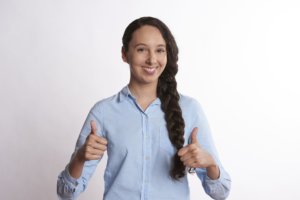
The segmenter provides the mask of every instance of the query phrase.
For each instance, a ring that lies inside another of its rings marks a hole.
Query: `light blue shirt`
[[[105,183],[104,200],[189,200],[189,189],[187,175],[178,181],[173,180],[169,174],[172,165],[171,160],[176,151],[169,139],[164,117],[164,113],[161,109],[161,103],[158,97],[144,112],[137,103],[134,96],[130,92],[128,87],[124,87],[119,93],[109,98],[100,101],[91,109],[83,126],[76,145],[75,152],[83,145],[87,137],[91,131],[90,124],[90,120],[95,120],[98,128],[98,135],[106,138],[108,142],[107,151],[108,158],[104,178]],[[198,126],[199,130],[197,136],[201,146],[213,156],[220,168],[220,177],[216,180],[211,180],[207,175],[205,169],[196,169],[197,175],[201,181],[205,192],[214,199],[225,199],[229,194],[231,182],[230,177],[221,164],[216,151],[205,115],[198,102],[190,97],[180,95],[180,105],[185,123],[185,146],[188,142],[193,128]],[[68,171],[68,166],[61,173],[58,178],[57,187],[57,193],[61,199],[76,199],[77,196],[86,189],[88,182],[100,160],[86,161],[81,177],[78,180],[71,177]]]

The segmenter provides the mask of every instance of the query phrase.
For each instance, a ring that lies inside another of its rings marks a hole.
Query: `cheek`
[[[164,66],[166,66],[167,62],[167,57],[165,56],[166,57],[161,58],[161,64]]]
[[[144,62],[145,62],[145,58],[141,55],[133,55],[131,58],[131,62],[134,66],[136,64],[140,64]]]
[[[162,58],[166,64],[167,62],[167,54],[166,54],[162,56]]]

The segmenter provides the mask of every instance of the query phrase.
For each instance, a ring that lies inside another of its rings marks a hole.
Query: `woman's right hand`
[[[90,124],[91,124],[91,132],[86,139],[85,143],[84,144],[77,152],[75,156],[71,161],[69,165],[69,171],[70,175],[74,178],[79,178],[81,175],[85,161],[93,160],[97,160],[101,158],[106,150],[107,148],[107,140],[104,138],[97,135],[97,127],[95,121],[92,120]]]
[[[76,156],[77,156],[79,160],[83,161],[96,160],[100,159],[103,155],[107,148],[107,140],[104,138],[97,135],[97,127],[96,122],[92,120],[90,123],[91,127],[91,132],[86,139],[86,140],[84,144],[78,151]]]

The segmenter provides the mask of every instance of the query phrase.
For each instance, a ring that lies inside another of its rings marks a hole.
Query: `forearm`
[[[62,199],[76,199],[80,193],[84,191],[87,183],[94,171],[99,161],[100,160],[86,161],[84,159],[80,159],[80,156],[77,155],[78,151],[73,155],[71,160],[67,166],[60,174],[58,178],[57,187],[57,193],[61,200]],[[90,164],[86,165],[87,161]]]
[[[215,180],[219,178],[220,176],[220,171],[218,165],[214,164],[216,165],[213,165],[209,167],[207,167],[207,175],[210,179]]]
[[[71,176],[69,172],[69,168],[70,162],[65,169],[61,172],[58,178],[57,185],[57,193],[59,197],[59,199],[76,199],[80,193],[84,190],[85,186],[81,179],[78,179]]]
[[[231,184],[231,179],[229,175],[222,167],[222,165],[218,165],[219,173],[219,177],[216,179],[211,179],[208,174],[209,172],[208,168],[204,169],[205,168],[198,168],[197,167],[196,172],[198,176],[202,182],[203,187],[206,193],[207,194],[211,197],[216,200],[223,200],[227,198],[230,192]]]
[[[78,152],[76,154],[70,162],[69,167],[68,166],[69,173],[72,177],[76,179],[80,178],[81,175],[83,170],[84,164],[85,161],[79,157]]]

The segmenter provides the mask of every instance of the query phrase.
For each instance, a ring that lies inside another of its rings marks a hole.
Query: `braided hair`
[[[175,77],[178,71],[178,48],[175,40],[172,34],[167,26],[163,22],[156,18],[150,17],[144,17],[137,19],[130,23],[125,30],[122,40],[124,50],[127,52],[128,50],[129,42],[131,41],[132,35],[135,31],[145,25],[155,26],[160,32],[166,43],[167,55],[167,63],[165,68],[159,78],[157,88],[157,95],[161,102],[161,108],[165,115],[166,124],[170,140],[174,147],[178,150],[182,148],[184,143],[184,129],[185,125],[181,109],[179,105],[179,100],[180,96],[177,90],[177,83]],[[174,180],[178,180],[186,175],[186,169],[183,163],[180,159],[177,153],[172,157],[172,167],[170,170],[170,175]]]

